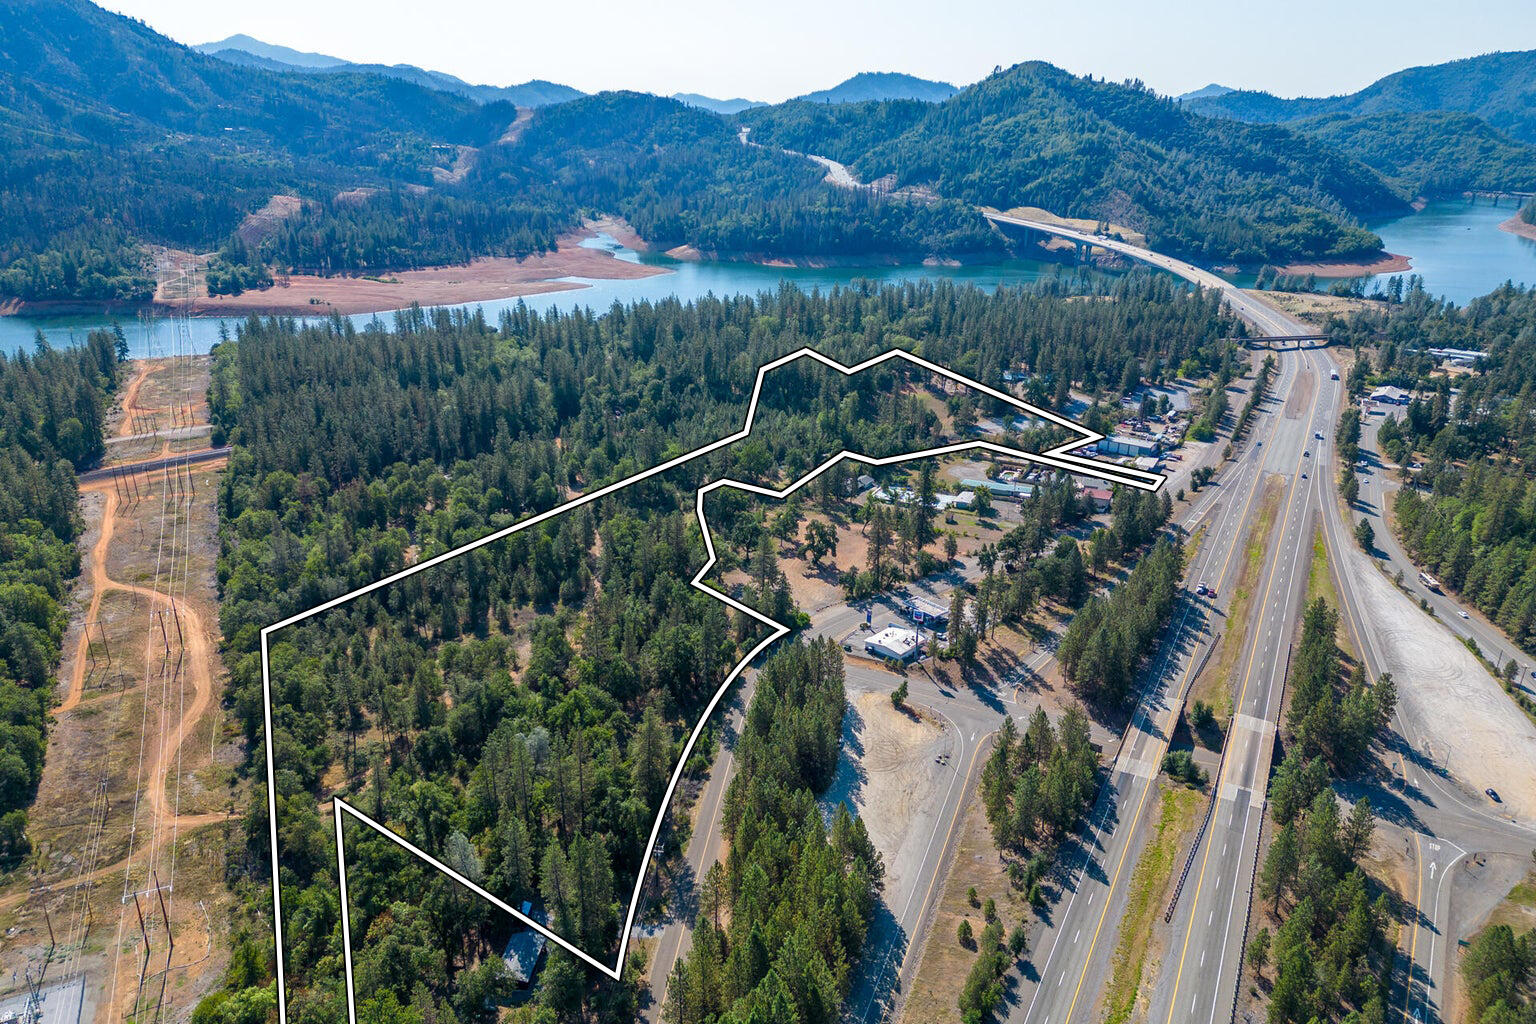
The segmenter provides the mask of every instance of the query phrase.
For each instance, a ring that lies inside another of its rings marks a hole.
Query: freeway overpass
[[[1189,578],[1220,582],[1222,594],[1231,594],[1231,554],[1245,537],[1260,478],[1278,479],[1283,487],[1272,540],[1265,551],[1244,646],[1238,658],[1234,714],[1214,788],[1216,801],[1208,828],[1197,841],[1190,875],[1172,914],[1166,960],[1156,966],[1147,1019],[1155,1024],[1228,1021],[1234,1018],[1287,659],[1305,593],[1313,525],[1320,522],[1329,546],[1343,624],[1372,677],[1396,668],[1401,687],[1411,679],[1375,636],[1361,589],[1375,567],[1356,567],[1353,540],[1334,491],[1334,449],[1312,435],[1330,436],[1346,397],[1326,353],[1309,347],[1283,359],[1270,402],[1219,485],[1227,508],[1215,516]],[[1202,651],[1212,640],[1185,618],[1170,637],[1124,750],[1115,763],[1064,885],[1063,898],[1034,945],[1035,978],[1026,978],[1008,1019],[1041,1024],[1099,1020],[1099,997],[1110,976],[1119,923],[1129,900],[1129,880],[1152,825],[1148,794]],[[1449,949],[1456,909],[1443,880],[1479,852],[1526,855],[1536,838],[1531,824],[1503,818],[1425,752],[1437,724],[1416,719],[1400,704],[1391,744],[1408,752],[1401,786],[1388,791],[1361,787],[1377,808],[1392,807],[1391,819],[1411,844],[1420,879],[1411,900],[1420,904],[1405,930],[1393,995],[1394,1014],[1416,1022],[1443,1020],[1454,963]],[[987,212],[989,218],[1106,249],[1220,291],[1230,308],[1264,336],[1285,339],[1308,336],[1308,327],[1206,270],[1162,254],[1044,222]],[[1218,606],[1208,611],[1214,623],[1227,613]],[[1424,629],[1446,628],[1426,618]],[[1234,520],[1230,506],[1245,509]]]

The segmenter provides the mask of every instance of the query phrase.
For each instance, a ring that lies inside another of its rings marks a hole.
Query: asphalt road
[[[1400,486],[1396,468],[1387,462],[1378,445],[1377,434],[1388,413],[1378,406],[1373,413],[1363,416],[1360,457],[1366,465],[1355,467],[1360,486],[1359,498],[1353,512],[1354,518],[1369,517],[1375,532],[1375,556],[1387,564],[1389,572],[1403,572],[1405,584],[1415,598],[1425,601],[1453,634],[1460,638],[1471,637],[1490,660],[1501,666],[1513,658],[1518,665],[1517,682],[1529,693],[1536,697],[1536,678],[1531,673],[1536,663],[1510,641],[1506,634],[1491,623],[1474,607],[1463,605],[1444,592],[1432,591],[1417,580],[1419,568],[1387,527],[1383,515],[1387,503],[1394,498]]]
[[[1401,755],[1401,777],[1357,787],[1359,794],[1369,796],[1383,818],[1401,831],[1417,869],[1414,900],[1420,911],[1407,925],[1392,1006],[1403,1021],[1436,1022],[1451,1017],[1448,1001],[1453,982],[1456,909],[1452,904],[1455,887],[1447,878],[1470,859],[1491,853],[1510,853],[1525,858],[1536,845],[1536,828],[1506,819],[1486,797],[1458,781],[1426,752],[1457,740],[1455,736],[1435,735],[1438,722],[1416,720],[1400,701],[1392,742]],[[1384,493],[1378,459],[1371,455],[1372,469],[1361,477],[1361,494],[1374,518],[1376,555],[1388,554],[1390,566],[1403,569],[1408,586],[1436,609],[1436,619],[1423,616],[1424,630],[1447,630],[1455,637],[1473,636],[1485,652],[1513,652],[1515,645],[1471,609],[1465,621],[1457,614],[1459,606],[1450,596],[1432,593],[1417,584],[1416,571],[1379,516]],[[1393,667],[1381,639],[1364,610],[1361,579],[1336,554],[1334,578],[1341,597],[1341,619],[1373,678]],[[1322,521],[1327,543],[1334,552],[1353,551],[1352,524],[1346,520],[1342,502],[1332,488],[1321,495]],[[1368,417],[1361,449],[1373,449],[1378,417]],[[1520,658],[1523,673],[1529,684],[1529,659]],[[1399,668],[1399,687],[1411,685]],[[1325,362],[1322,352],[1308,356]],[[1410,606],[1415,600],[1405,595],[1401,599]]]
[[[1148,676],[1148,688],[1094,811],[1084,840],[1069,860],[1070,873],[1054,911],[1035,940],[1036,976],[1027,975],[1009,1019],[1044,1022],[1098,1019],[1093,1009],[1109,978],[1121,919],[1129,899],[1129,881],[1150,831],[1141,825],[1153,819],[1150,797],[1190,685],[1221,634],[1231,628],[1225,616],[1242,569],[1242,555],[1266,479],[1292,468],[1285,452],[1293,448],[1299,461],[1302,421],[1285,419],[1285,401],[1297,378],[1297,360],[1282,359],[1268,400],[1262,405],[1236,461],[1219,475],[1211,497],[1195,504],[1196,527],[1205,526],[1200,547],[1192,553],[1188,580],[1216,585],[1220,596],[1215,604],[1188,594],[1183,612]]]
[[[1033,943],[1032,969],[1010,997],[1008,1019],[1052,1024],[1091,1019],[1109,975],[1129,879],[1147,837],[1149,795],[1188,688],[1220,634],[1263,481],[1277,477],[1283,485],[1280,510],[1264,560],[1239,665],[1240,690],[1214,790],[1217,802],[1172,922],[1167,957],[1153,986],[1150,1021],[1227,1021],[1233,1011],[1289,648],[1303,603],[1315,524],[1321,521],[1331,551],[1354,542],[1333,491],[1334,459],[1330,438],[1344,399],[1342,383],[1330,380],[1333,364],[1320,349],[1280,352],[1280,371],[1240,453],[1185,521],[1193,530],[1205,526],[1187,578],[1217,584],[1222,597],[1215,602],[1189,596],[1161,653],[1077,847],[1066,854],[1061,898]],[[1431,764],[1412,767],[1401,793],[1375,792],[1373,804],[1407,804],[1420,910],[1404,940],[1404,966],[1393,1002],[1405,1020],[1438,1021],[1455,961],[1448,947],[1454,885],[1444,880],[1478,852],[1529,850],[1536,832],[1503,819]],[[890,920],[879,921],[846,1015],[865,1022],[883,1018],[910,984],[937,888],[952,854],[954,829],[980,753],[1003,712],[1023,715],[1007,693],[944,691],[916,671],[908,676],[911,699],[942,714],[956,727],[955,772],[938,819],[948,827],[930,838],[912,889],[886,901]],[[1204,270],[1156,253],[1039,222],[991,214],[991,218],[1111,249],[1223,292],[1230,307],[1262,335],[1305,334],[1309,329]],[[712,826],[731,765],[726,753],[706,789],[689,863],[697,873],[719,855],[718,829]],[[1383,669],[1350,574],[1336,572],[1345,626],[1357,640],[1373,678]],[[1461,621],[1450,598],[1440,597],[1441,617],[1489,651],[1514,649],[1494,628],[1475,617]],[[841,638],[863,623],[863,606],[837,606],[815,617],[815,631]],[[878,668],[850,664],[849,689],[891,691],[899,678]],[[1393,724],[1409,750],[1416,748],[1421,725],[1399,719]],[[897,604],[886,601],[874,618],[900,613]],[[1293,390],[1303,378],[1309,383],[1285,414]],[[685,935],[668,944],[664,934],[663,949],[686,949]],[[962,579],[975,575],[971,564],[956,574]],[[1042,665],[1051,655],[1041,651],[1031,660]],[[1378,528],[1378,545],[1394,543]]]
[[[1274,393],[1286,395],[1295,372],[1311,372],[1316,388],[1301,434],[1281,423],[1267,447],[1267,470],[1288,478],[1283,516],[1266,561],[1255,627],[1250,629],[1238,713],[1217,782],[1218,803],[1174,920],[1168,960],[1160,968],[1148,1019],[1157,1022],[1229,1020],[1233,1012],[1267,781],[1288,647],[1304,592],[1312,523],[1320,520],[1331,552],[1343,620],[1374,679],[1386,663],[1362,605],[1353,571],[1339,571],[1340,556],[1355,543],[1332,485],[1336,472],[1333,445],[1311,436],[1314,430],[1330,439],[1345,397],[1341,383],[1329,380],[1334,366],[1323,350],[1311,349],[1281,354],[1283,371]],[[1419,752],[1428,748],[1422,737],[1435,723],[1407,721],[1401,712],[1394,722],[1393,744],[1409,752],[1400,784],[1387,793],[1380,784],[1355,787],[1379,808],[1390,807],[1417,866],[1415,901],[1421,910],[1408,926],[1393,1004],[1405,1021],[1441,1020],[1454,969],[1451,899],[1456,887],[1444,879],[1479,853],[1529,851],[1536,837],[1530,828],[1508,820]],[[1117,923],[1126,894],[1115,890],[1123,872],[1115,870],[1098,924],[1076,904],[1095,902],[1073,893],[1049,932],[1079,944],[1084,923],[1094,927],[1088,953],[1064,956],[1066,970],[1058,979],[1048,953],[1038,987],[1015,1004],[1014,1019],[1052,1023],[1087,1018],[1108,977],[1108,959],[1115,939],[1101,940],[1104,918]],[[1047,224],[991,215],[999,220],[1105,247],[1224,292],[1230,307],[1264,335],[1304,334],[1310,329],[1211,274],[1169,257]],[[1118,813],[1107,809],[1096,819],[1086,877],[1104,874],[1102,865],[1134,860],[1146,822],[1137,803],[1122,846]],[[1472,611],[1462,620],[1454,600],[1419,589],[1441,617],[1425,625],[1475,637],[1485,652],[1513,651],[1510,641]],[[1378,521],[1377,543],[1414,578],[1396,543]],[[1066,1000],[1041,993],[1075,976],[1075,987],[1089,994]],[[1379,481],[1362,480],[1362,494],[1380,508]],[[1122,807],[1130,793],[1119,774],[1111,796]],[[1520,659],[1521,671],[1529,680],[1529,661]],[[1313,455],[1287,463],[1309,447]]]
[[[1286,487],[1261,574],[1245,652],[1240,659],[1233,718],[1227,734],[1220,771],[1212,783],[1217,797],[1213,813],[1172,923],[1167,958],[1152,990],[1150,1022],[1212,1022],[1232,1016],[1259,839],[1266,806],[1265,798],[1293,635],[1305,598],[1315,513],[1325,473],[1317,472],[1316,437],[1330,428],[1331,393],[1340,386],[1307,360],[1297,375],[1313,394],[1295,419],[1280,418],[1268,450],[1268,471],[1285,477]],[[1286,354],[1286,361],[1301,361],[1296,355]]]
[[[233,451],[230,445],[165,456],[145,461],[93,469],[76,475],[78,482],[83,484],[110,479],[116,476],[126,477],[132,474],[153,472],[206,462],[227,456]]]

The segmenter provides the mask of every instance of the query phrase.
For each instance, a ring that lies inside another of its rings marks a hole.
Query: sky
[[[104,4],[186,44],[203,43],[243,32],[264,41],[362,62],[407,63],[451,73],[476,84],[509,85],[540,77],[589,91],[629,88],[665,94],[682,91],[773,102],[836,83],[860,71],[901,71],[964,86],[1002,66],[1040,58],[1077,73],[1119,80],[1138,77],[1161,93],[1179,94],[1213,82],[1290,96],[1351,92],[1394,70],[1497,50],[1536,49],[1536,7],[1527,0],[1467,0],[1447,15],[1444,1],[1244,0],[979,0],[850,2],[846,0],[648,0],[569,0],[539,3],[517,0],[266,0],[258,4],[211,3],[206,0],[103,0]]]

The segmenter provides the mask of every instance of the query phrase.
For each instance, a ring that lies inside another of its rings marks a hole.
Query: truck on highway
[[[1419,582],[1428,589],[1437,593],[1441,593],[1441,588],[1439,582],[1433,577],[1426,572],[1420,571],[1418,575]]]

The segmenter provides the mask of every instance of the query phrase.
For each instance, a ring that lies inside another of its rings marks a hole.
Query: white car
[[[1458,609],[1458,614],[1460,618],[1464,619],[1469,619],[1469,614],[1464,610]]]

